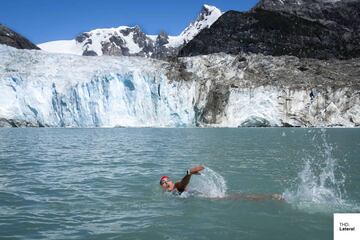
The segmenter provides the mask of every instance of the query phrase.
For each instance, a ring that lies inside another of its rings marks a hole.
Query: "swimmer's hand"
[[[200,175],[200,173],[198,173],[204,169],[204,167],[202,166],[197,166],[195,167],[190,169],[190,173],[193,174]]]

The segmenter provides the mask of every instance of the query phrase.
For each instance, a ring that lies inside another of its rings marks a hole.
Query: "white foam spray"
[[[201,173],[201,175],[194,175],[191,180],[190,186],[190,190],[189,192],[194,194],[197,196],[209,198],[221,198],[225,197],[227,189],[226,182],[224,178],[218,173],[208,167],[206,167]]]
[[[307,156],[304,159],[304,167],[298,174],[297,184],[290,189],[286,190],[284,194],[285,199],[296,207],[299,208],[311,211],[331,211],[344,209],[352,207],[346,199],[346,191],[344,186],[346,178],[344,174],[342,173],[337,160],[333,155],[333,145],[327,142],[325,129],[321,129],[319,134],[315,133],[312,139],[313,144],[316,149],[316,154]]]

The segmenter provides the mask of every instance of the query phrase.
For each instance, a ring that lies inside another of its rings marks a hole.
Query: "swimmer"
[[[175,183],[175,184],[170,180],[168,176],[165,176],[161,177],[160,182],[161,187],[166,191],[180,194],[186,190],[189,183],[192,175],[197,174],[197,175],[201,173],[198,173],[204,169],[204,167],[202,166],[197,166],[193,168],[187,170],[186,174],[182,179],[182,180]]]
[[[174,184],[170,179],[168,176],[162,176],[160,180],[160,185],[165,191],[174,193],[179,194],[186,191],[192,175],[196,174],[197,175],[201,174],[199,172],[203,170],[205,168],[202,166],[197,166],[195,167],[187,170],[186,174],[182,179],[182,180],[177,182]],[[284,197],[280,194],[258,194],[234,193],[236,194],[227,195],[223,197],[214,197],[211,199],[218,200],[222,199],[233,200],[242,200],[257,201],[272,200],[285,201]]]

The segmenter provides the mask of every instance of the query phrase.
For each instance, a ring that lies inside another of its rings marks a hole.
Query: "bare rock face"
[[[348,59],[360,56],[360,35],[359,31],[360,21],[360,1],[333,1],[307,0],[298,1],[292,0],[275,1],[265,0],[259,3],[255,8],[248,12],[242,13],[234,11],[230,11],[222,15],[209,29],[205,29],[179,51],[179,56],[190,56],[215,53],[221,52],[233,54],[237,54],[242,52],[253,53],[259,53],[276,56],[289,55],[305,58],[327,59],[331,58]]]
[[[280,0],[262,0],[256,5],[255,9],[259,9],[258,8],[266,10],[292,14],[311,20],[317,21],[329,26],[336,24],[345,27],[358,28],[359,18],[360,14],[359,9],[359,0]]]
[[[3,25],[1,23],[0,26],[0,44],[3,44],[20,49],[39,49],[38,47],[27,39]]]
[[[38,122],[33,122],[22,120],[10,119],[0,118],[0,128],[23,127],[45,127],[45,126]]]
[[[76,37],[75,40],[80,43],[84,42],[88,37],[89,39],[90,35],[87,33],[82,33]]]
[[[158,59],[165,59],[174,56],[176,56],[178,49],[170,46],[168,46],[169,42],[169,37],[167,33],[163,32],[161,32],[157,37],[155,43],[154,42],[154,47],[152,57]]]
[[[213,88],[209,91],[206,104],[203,109],[202,113],[200,116],[200,120],[205,124],[214,124],[218,122],[219,120],[217,119],[224,111],[228,103],[229,99],[230,91],[230,87],[226,85],[218,84],[214,84]]]

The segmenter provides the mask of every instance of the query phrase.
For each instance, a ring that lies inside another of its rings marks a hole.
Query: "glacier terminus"
[[[295,126],[307,127],[320,126],[339,126],[352,127],[360,125],[360,96],[358,81],[355,73],[359,71],[359,61],[352,59],[345,61],[333,60],[325,62],[314,59],[301,59],[290,56],[273,57],[256,54],[228,55],[223,53],[181,58],[171,61],[166,61],[133,56],[102,56],[88,57],[33,50],[20,50],[0,44],[0,126],[5,127],[23,127],[27,126],[40,127],[250,127]],[[335,75],[339,78],[336,82],[332,79]]]

